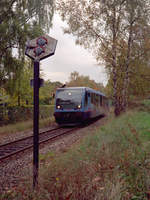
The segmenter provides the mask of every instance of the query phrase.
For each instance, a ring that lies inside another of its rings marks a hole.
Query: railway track
[[[24,151],[33,147],[33,136],[29,136],[29,137],[24,138],[8,143],[1,145],[0,146],[0,161],[1,161],[14,155]],[[79,127],[69,128],[65,128],[59,127],[57,128],[51,129],[40,133],[39,136],[39,144],[41,144],[50,140],[56,139],[56,138],[69,133],[78,129],[79,129]]]

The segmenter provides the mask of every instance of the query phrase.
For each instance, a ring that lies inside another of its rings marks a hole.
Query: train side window
[[[85,96],[85,106],[87,106],[88,102],[88,97],[89,95],[86,91]]]
[[[91,92],[91,102],[93,105],[93,94]]]
[[[97,94],[95,95],[96,99],[95,97],[96,102],[95,102],[97,107],[98,103],[98,95]]]
[[[93,94],[91,92],[91,102],[93,105]]]
[[[102,96],[100,96],[100,104],[102,107]]]
[[[92,104],[94,104],[94,94],[93,93],[91,94]]]
[[[98,106],[100,106],[100,96],[98,94]]]
[[[97,95],[97,106],[99,106],[99,95]]]
[[[95,94],[92,94],[93,103],[95,106]]]

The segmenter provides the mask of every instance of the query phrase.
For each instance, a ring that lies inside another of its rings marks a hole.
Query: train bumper
[[[54,115],[56,122],[60,124],[71,123],[81,123],[85,120],[89,118],[89,114],[84,112],[55,112]]]

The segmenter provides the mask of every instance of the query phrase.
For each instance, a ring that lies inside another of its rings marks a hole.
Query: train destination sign
[[[37,60],[35,59],[41,60],[53,55],[54,55],[57,43],[57,40],[47,35],[43,35],[45,36],[41,36],[27,42],[26,45],[26,49],[25,54],[31,58],[32,59]]]

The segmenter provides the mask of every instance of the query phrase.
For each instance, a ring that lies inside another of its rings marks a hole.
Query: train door
[[[88,95],[86,91],[85,93],[84,106],[85,109],[87,109],[88,105]]]
[[[86,91],[85,96],[85,109],[89,109],[91,104],[91,97],[90,93]]]
[[[92,107],[91,106],[91,94],[92,93],[88,92],[88,108]]]

